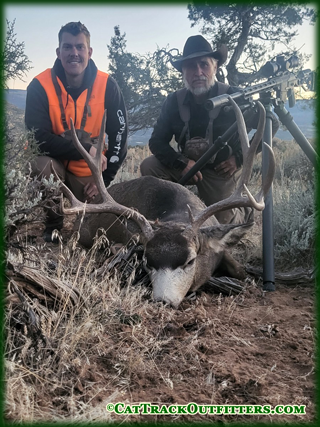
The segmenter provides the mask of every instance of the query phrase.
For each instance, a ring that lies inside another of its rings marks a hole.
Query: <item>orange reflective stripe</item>
[[[88,114],[86,124],[84,128],[86,132],[91,133],[92,138],[98,137],[100,130],[103,115],[105,107],[105,95],[108,77],[108,74],[98,70],[96,78],[93,85],[89,105],[90,114]],[[58,98],[52,80],[51,73],[51,69],[47,69],[36,77],[46,92],[48,98],[50,119],[52,124],[53,131],[56,135],[60,135],[64,132]],[[57,77],[58,84],[61,88],[61,93],[62,103],[64,107],[67,122],[70,129],[70,117],[74,120],[76,119],[75,128],[79,129],[81,125],[87,94],[87,89],[82,93],[75,102],[65,89],[60,79]],[[65,166],[68,162],[68,170],[78,176],[91,176],[91,172],[87,164],[84,160],[72,160],[64,162]]]

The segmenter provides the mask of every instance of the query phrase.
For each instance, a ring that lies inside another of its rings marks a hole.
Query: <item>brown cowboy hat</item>
[[[204,37],[200,35],[188,37],[183,50],[183,54],[179,59],[171,60],[171,64],[180,72],[182,72],[182,64],[184,60],[205,56],[209,56],[214,58],[218,60],[218,68],[226,62],[228,50],[226,45],[222,45],[214,52],[212,48],[208,41]]]

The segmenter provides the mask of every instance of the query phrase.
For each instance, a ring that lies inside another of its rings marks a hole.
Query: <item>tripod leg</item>
[[[263,242],[263,290],[268,291],[275,291],[275,283],[274,260],[274,240],[273,217],[273,205],[272,186],[265,197],[265,208],[263,211],[263,234],[262,238]],[[269,104],[265,106],[267,115],[264,136],[264,140],[268,145],[272,146],[272,121],[269,115],[271,111],[271,105]],[[262,177],[264,177],[268,169],[268,159],[265,152],[266,148],[263,146],[262,153]]]
[[[300,129],[294,121],[290,113],[284,107],[283,103],[274,106],[274,111],[278,116],[280,120],[287,129],[304,152],[312,163],[315,168],[316,168],[318,161],[317,153],[307,139],[303,134]]]

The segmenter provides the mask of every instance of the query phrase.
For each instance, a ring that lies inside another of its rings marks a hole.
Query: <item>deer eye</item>
[[[185,264],[184,268],[189,267],[193,265],[195,261],[195,258],[194,258],[190,260]]]

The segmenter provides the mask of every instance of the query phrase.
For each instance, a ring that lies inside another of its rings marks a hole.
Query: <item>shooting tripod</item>
[[[231,95],[233,99],[240,98],[249,99],[249,104],[245,104],[240,107],[244,108],[252,106],[251,94],[260,93],[260,99],[266,110],[266,123],[264,135],[264,141],[272,147],[272,122],[271,118],[272,106],[280,121],[287,129],[315,167],[318,162],[317,154],[314,149],[294,121],[291,115],[284,107],[284,100],[286,96],[289,98],[289,106],[293,106],[295,102],[292,86],[298,81],[296,76],[294,76],[290,73],[285,73],[279,77]],[[263,212],[263,231],[262,235],[263,247],[263,290],[270,291],[275,291],[274,250],[273,204],[272,186],[265,198],[265,208]],[[237,125],[235,122],[222,136],[218,137],[214,143],[185,175],[180,179],[179,183],[185,185],[194,175],[198,171],[207,163],[209,159],[223,147],[237,130]],[[206,106],[208,110],[224,105],[229,103],[227,95],[222,95],[217,97],[209,99]],[[266,149],[263,145],[262,152],[262,176],[264,177],[268,168],[265,151]],[[243,114],[245,120],[252,112],[251,108],[247,108]],[[277,98],[272,97],[270,89],[277,88]],[[280,67],[284,65],[286,68],[289,61],[285,62],[281,58],[280,63]],[[275,67],[273,63],[267,63],[270,70],[270,64]]]
[[[264,136],[264,141],[272,147],[271,121],[270,114],[272,110],[272,104],[274,107],[274,111],[277,115],[281,123],[285,126],[311,162],[315,168],[317,164],[317,154],[312,146],[294,121],[292,116],[286,109],[283,102],[272,98],[270,93],[266,92],[260,99],[266,110],[266,124]],[[275,289],[274,251],[274,237],[273,214],[273,203],[272,186],[265,198],[265,208],[262,213],[263,217],[262,225],[263,229],[262,237],[263,247],[263,290],[270,291],[274,291]],[[267,155],[264,155],[265,148],[263,145],[262,152],[262,176],[264,176],[267,170],[267,165],[265,161]]]

